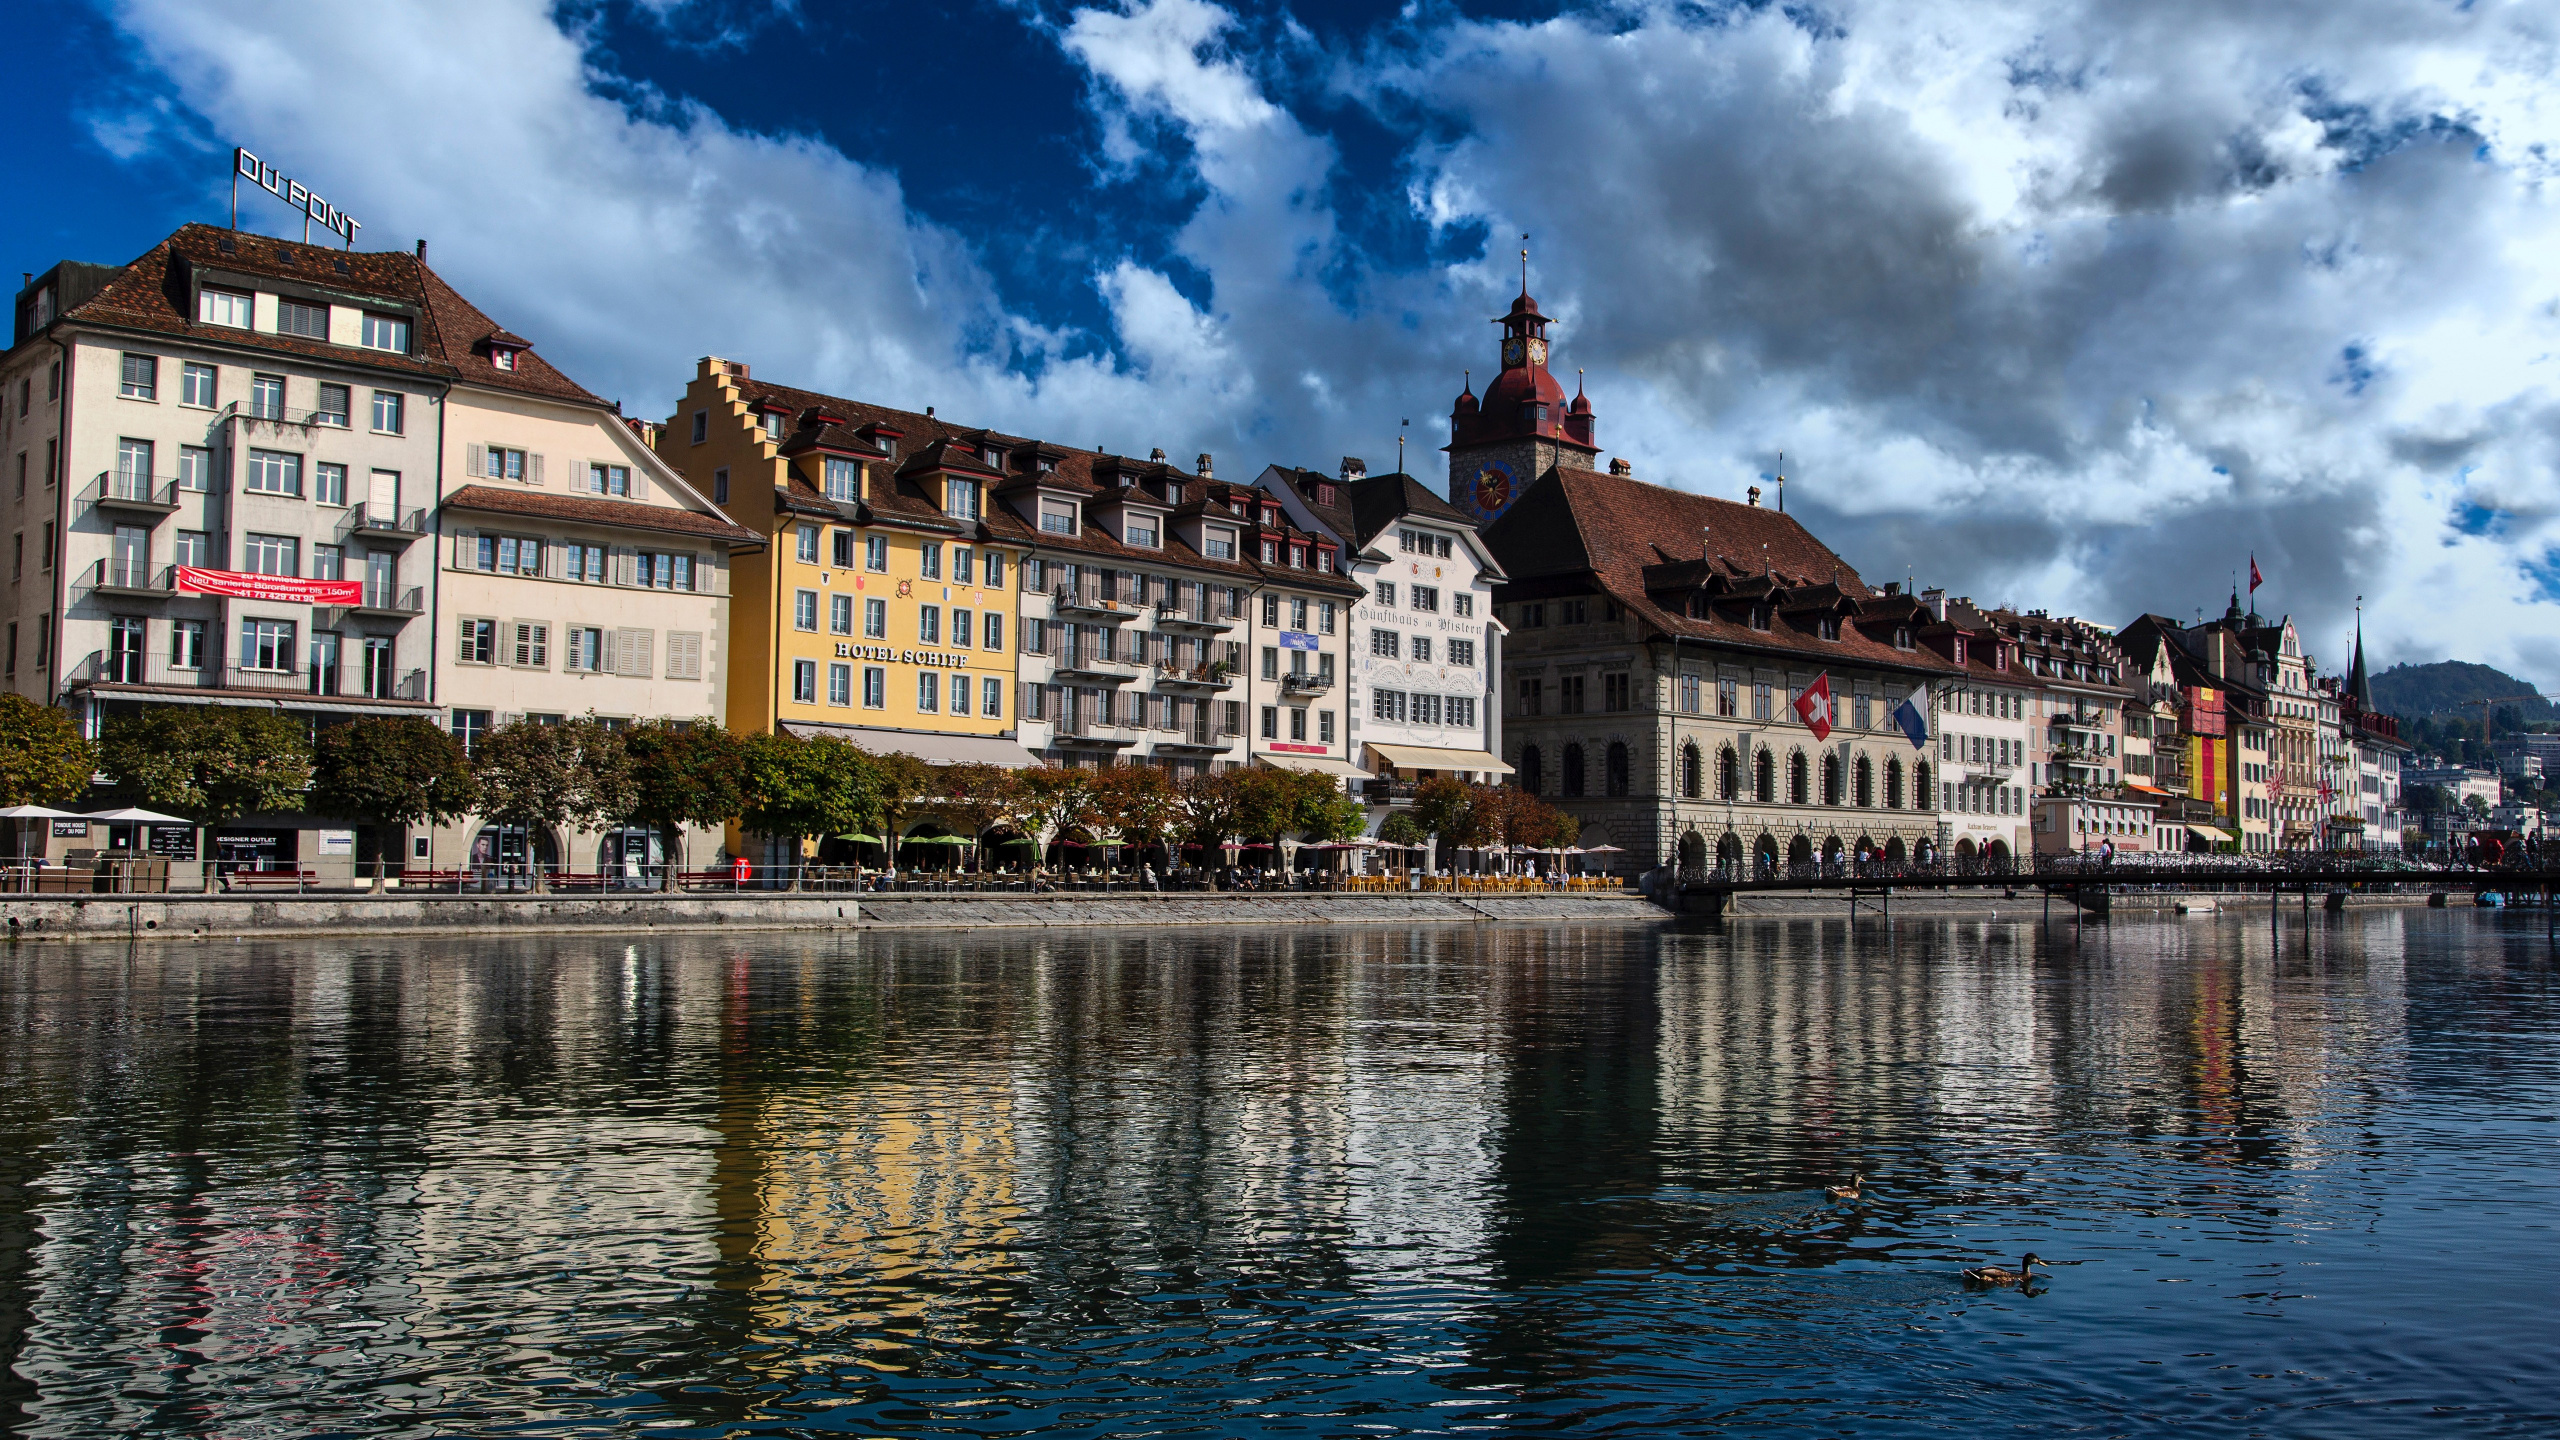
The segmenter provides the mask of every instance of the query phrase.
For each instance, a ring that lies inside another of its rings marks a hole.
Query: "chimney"
[[[1762,492],[1760,487],[1754,485],[1747,488],[1748,504],[1753,507],[1759,507]]]
[[[1947,593],[1939,587],[1921,591],[1920,596],[1922,603],[1930,609],[1937,620],[1942,622],[1946,619],[1947,607]]]
[[[421,237],[416,243],[416,258],[423,262],[427,257],[428,241]]]
[[[1196,466],[1196,473],[1198,477],[1205,479],[1214,479],[1212,456],[1209,452],[1202,452],[1197,455]]]
[[[1167,453],[1160,447],[1151,448],[1149,458],[1151,463],[1164,463],[1167,459]]]
[[[1364,479],[1366,475],[1365,461],[1359,457],[1346,456],[1341,459],[1339,475],[1342,481],[1347,483]]]
[[[1613,458],[1610,464],[1609,473],[1616,477],[1632,477],[1632,467],[1630,462],[1622,458]]]
[[[1883,587],[1883,594],[1888,597],[1894,597],[1900,595],[1901,582],[1886,582]]]
[[[935,414],[935,407],[929,404],[924,412],[927,419],[934,418]]]

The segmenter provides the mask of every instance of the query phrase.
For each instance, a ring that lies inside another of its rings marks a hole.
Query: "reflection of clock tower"
[[[1503,328],[1500,372],[1481,400],[1468,389],[1455,403],[1451,423],[1449,496],[1453,504],[1483,525],[1489,524],[1554,465],[1588,469],[1598,452],[1591,406],[1579,392],[1568,405],[1548,366],[1547,320],[1524,288],[1508,314],[1497,321]]]

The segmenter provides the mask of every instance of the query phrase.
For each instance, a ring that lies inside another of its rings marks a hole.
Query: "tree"
[[[874,778],[882,838],[888,847],[891,864],[895,866],[897,845],[911,820],[940,795],[940,777],[936,767],[912,754],[897,752],[872,757],[871,772]]]
[[[496,727],[483,737],[472,760],[481,814],[495,823],[534,830],[599,829],[631,816],[636,796],[629,754],[619,734],[591,716],[555,724],[518,721]],[[534,879],[538,889],[545,882],[538,870]]]
[[[621,736],[630,767],[632,803],[628,818],[664,834],[669,857],[661,887],[672,889],[681,864],[681,827],[721,825],[745,809],[750,785],[746,748],[737,735],[709,721],[685,723],[654,721],[635,726]]]
[[[280,711],[238,706],[155,706],[107,721],[98,746],[100,767],[115,779],[115,792],[130,804],[172,812],[191,820],[201,831],[251,814],[300,809],[313,777],[312,755],[303,722]],[[198,855],[207,854],[202,834],[198,835]]]
[[[478,799],[478,788],[462,745],[445,730],[422,717],[361,717],[320,730],[313,744],[313,781],[307,804],[324,813],[348,815],[379,827],[451,823],[470,813]],[[377,844],[376,876],[383,874],[383,847]]]
[[[1219,852],[1228,840],[1239,833],[1239,791],[1231,778],[1247,772],[1238,769],[1209,773],[1195,773],[1184,778],[1177,787],[1176,800],[1180,831],[1208,852]]]
[[[759,731],[742,739],[747,775],[747,802],[740,814],[741,825],[751,832],[796,842],[807,836],[847,833],[880,824],[880,787],[877,758],[844,740],[827,737],[808,739]]]
[[[1016,820],[1023,807],[1015,770],[986,762],[964,762],[941,766],[936,775],[936,793],[927,805],[930,813],[957,834],[975,840],[993,827]]]
[[[1043,850],[1068,829],[1100,824],[1094,793],[1096,772],[1074,767],[1043,765],[1023,770],[1018,777],[1024,814],[1030,821]]]
[[[1376,838],[1385,845],[1411,848],[1421,846],[1425,837],[1426,831],[1408,810],[1394,810],[1380,824]]]
[[[1148,846],[1161,842],[1182,818],[1177,785],[1163,769],[1149,765],[1118,765],[1097,773],[1092,806],[1105,823],[1113,827],[1121,843]]]
[[[1294,827],[1301,803],[1297,773],[1258,766],[1246,766],[1225,772],[1235,796],[1234,831],[1256,842],[1276,842],[1284,832]]]
[[[63,805],[85,796],[99,764],[95,747],[79,734],[77,724],[66,710],[40,704],[22,695],[0,695],[0,805]]]

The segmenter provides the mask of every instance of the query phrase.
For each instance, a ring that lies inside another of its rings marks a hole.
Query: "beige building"
[[[451,731],[470,748],[495,725],[592,715],[614,725],[653,719],[726,723],[730,556],[762,550],[760,537],[718,515],[708,498],[662,461],[612,405],[590,394],[427,272],[429,299],[457,370],[446,404],[435,615],[439,646],[435,692]],[[477,819],[410,838],[410,862],[429,869],[534,863],[646,880],[646,868],[670,862],[691,869],[710,863],[718,832],[659,837],[639,828],[553,834],[489,825]]]

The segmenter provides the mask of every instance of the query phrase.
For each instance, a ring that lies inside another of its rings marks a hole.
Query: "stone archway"
[[[1764,872],[1774,871],[1779,863],[1780,848],[1774,836],[1764,830],[1755,844],[1755,855],[1758,868]]]
[[[1703,836],[1694,829],[1681,835],[1678,847],[1679,865],[1682,870],[1704,870],[1706,863],[1707,846]]]
[[[1743,845],[1739,837],[1731,831],[1726,831],[1716,843],[1716,858],[1720,867],[1729,869],[1740,864],[1743,853]]]
[[[1906,858],[1906,850],[1903,842],[1899,835],[1886,840],[1883,852],[1883,858],[1887,864],[1902,864]]]
[[[1826,838],[1821,851],[1823,862],[1826,867],[1836,867],[1840,862],[1844,847],[1840,838],[1835,834]]]
[[[1792,866],[1810,865],[1814,855],[1812,844],[1806,836],[1799,834],[1790,842],[1787,852],[1788,863]]]
[[[2006,842],[1996,839],[1989,842],[1983,852],[1984,859],[1987,865],[1995,870],[2008,868],[2012,858],[2010,848]]]

